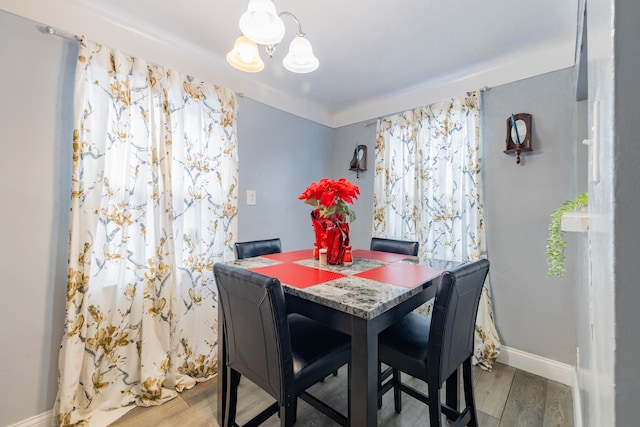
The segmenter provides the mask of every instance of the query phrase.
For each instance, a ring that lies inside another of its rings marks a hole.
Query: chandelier
[[[239,25],[242,34],[236,39],[233,49],[227,54],[226,59],[233,67],[246,72],[258,72],[264,70],[264,63],[259,55],[258,44],[265,45],[267,54],[272,57],[277,44],[281,42],[285,34],[285,26],[281,16],[288,16],[294,19],[299,28],[289,46],[289,51],[283,60],[283,65],[287,70],[297,73],[310,73],[318,68],[319,62],[313,53],[311,44],[302,31],[300,23],[292,13],[284,11],[278,14],[272,0],[250,0],[246,11],[240,18]]]

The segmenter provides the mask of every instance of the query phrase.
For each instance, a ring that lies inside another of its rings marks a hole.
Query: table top
[[[438,277],[446,270],[461,264],[456,262],[426,259],[391,253],[356,249],[352,251],[353,265],[321,265],[318,260],[312,259],[312,250],[308,249],[267,255],[228,262],[229,264],[279,279],[285,292],[364,319],[372,319],[417,294],[434,279]]]

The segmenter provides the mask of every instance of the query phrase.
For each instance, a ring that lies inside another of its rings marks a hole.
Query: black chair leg
[[[460,409],[459,408],[459,400],[458,391],[460,378],[459,377],[459,369],[456,369],[446,381],[445,397],[445,401],[448,406],[456,410]]]
[[[292,402],[290,411],[291,411],[293,415],[292,414],[293,419],[293,423],[294,425],[297,421],[297,403],[298,399],[296,397]]]
[[[441,399],[439,386],[434,384],[428,383],[428,402],[430,418],[430,427],[442,427],[441,419],[441,415],[440,400]]]
[[[401,393],[402,393],[400,386],[401,386],[401,374],[399,369],[393,368],[393,382],[394,398],[394,402],[395,412],[399,414],[402,410],[402,397]]]
[[[477,418],[474,395],[473,387],[471,358],[469,358],[463,362],[463,383],[465,399],[465,404],[469,409],[471,418],[469,422],[468,426],[473,427],[477,427]]]
[[[280,406],[280,427],[292,427],[295,422],[295,405],[287,406]]]
[[[237,408],[237,402],[238,386],[240,382],[241,376],[239,373],[230,368],[224,368],[227,369],[227,375],[228,379],[227,384],[227,391],[226,408],[224,408],[225,413],[224,422],[226,427],[233,427],[235,424],[235,420]]]

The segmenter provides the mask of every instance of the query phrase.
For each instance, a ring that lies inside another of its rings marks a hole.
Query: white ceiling
[[[202,77],[262,102],[329,126],[335,127],[426,104],[469,90],[493,86],[574,65],[575,59],[579,0],[394,0],[329,0],[317,1],[274,0],[278,11],[289,11],[297,17],[320,62],[318,70],[309,74],[295,74],[285,70],[281,62],[297,29],[294,20],[284,15],[286,34],[271,60],[262,49],[265,70],[254,75],[233,69],[224,59],[239,34],[238,21],[249,0],[29,0],[0,0],[0,8],[93,40]]]

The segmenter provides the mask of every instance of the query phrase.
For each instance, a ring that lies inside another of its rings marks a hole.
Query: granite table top
[[[353,250],[353,265],[321,265],[318,260],[312,259],[312,250],[302,250],[226,262],[234,266],[278,278],[282,282],[284,292],[367,320],[372,319],[420,292],[426,285],[435,284],[443,272],[461,264],[456,262],[429,259],[364,250]]]

